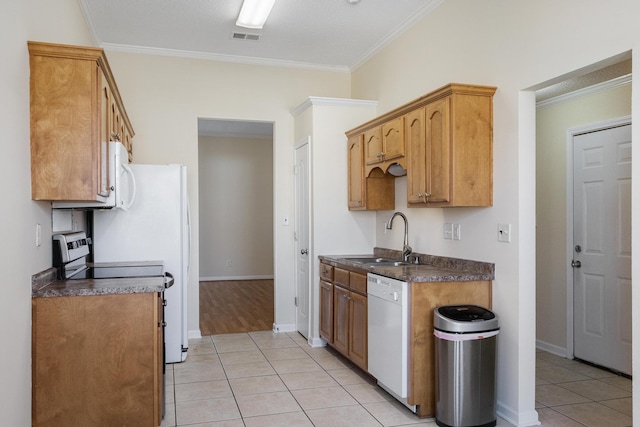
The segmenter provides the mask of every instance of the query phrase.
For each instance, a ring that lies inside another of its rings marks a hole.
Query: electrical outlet
[[[229,267],[233,266],[232,265],[232,261],[231,260],[227,260],[226,262],[226,266]]]
[[[452,239],[453,231],[453,224],[451,223],[445,223],[443,227],[443,238],[446,239],[450,240]]]
[[[497,239],[500,242],[504,242],[509,243],[511,240],[511,225],[509,224],[498,224],[498,228]]]
[[[452,227],[452,239],[455,240],[461,240],[461,224],[455,223],[454,223]]]

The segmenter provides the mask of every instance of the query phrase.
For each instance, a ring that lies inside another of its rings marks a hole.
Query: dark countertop
[[[155,277],[113,278],[88,279],[66,280],[56,280],[56,268],[50,268],[32,276],[32,298],[36,298],[70,296],[85,296],[102,295],[162,292],[166,291],[164,277],[159,276]]]
[[[318,256],[320,260],[333,266],[357,269],[367,273],[372,273],[408,282],[418,283],[423,282],[450,282],[495,280],[494,264],[476,261],[414,253],[419,259],[419,264],[396,266],[382,266],[367,264],[350,260],[347,258],[375,258],[379,257],[397,260],[401,260],[401,252],[382,248],[374,248],[373,254],[327,255]]]

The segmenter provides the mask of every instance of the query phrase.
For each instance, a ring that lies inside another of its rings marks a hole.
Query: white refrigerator
[[[188,345],[187,318],[187,295],[190,248],[190,231],[188,202],[186,184],[186,165],[152,165],[130,164],[135,183],[128,184],[135,187],[135,198],[129,210],[95,210],[93,218],[94,262],[164,261],[165,271],[173,274],[175,284],[164,292],[167,303],[165,309],[165,355],[167,364],[186,360]]]

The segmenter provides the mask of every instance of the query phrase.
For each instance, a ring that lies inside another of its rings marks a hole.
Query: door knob
[[[299,252],[303,255],[304,255],[308,254],[308,250],[307,249],[303,249]]]
[[[573,260],[572,259],[571,266],[573,268],[580,268],[581,266],[581,262],[578,260],[579,261]]]

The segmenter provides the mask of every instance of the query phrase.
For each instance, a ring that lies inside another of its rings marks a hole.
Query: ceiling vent
[[[239,40],[255,41],[259,41],[261,39],[261,35],[259,34],[245,33],[237,32],[233,32],[232,35],[232,39]]]

